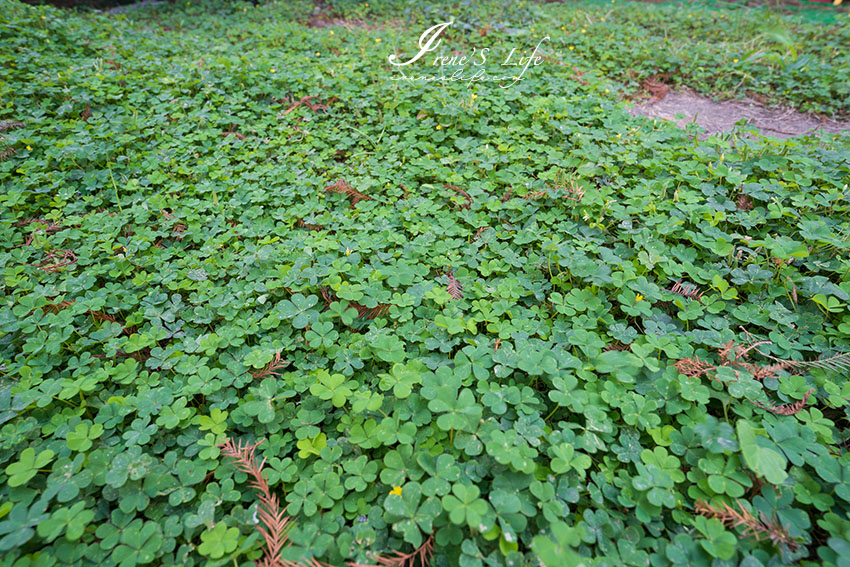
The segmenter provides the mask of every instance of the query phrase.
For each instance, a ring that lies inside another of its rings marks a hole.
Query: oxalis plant
[[[837,114],[846,109],[848,20],[824,24],[756,11],[614,2],[555,4],[346,2],[249,4],[212,1],[152,5],[119,16],[0,1],[0,184],[0,270],[0,564],[4,567],[100,566],[467,567],[520,566],[844,566],[850,551],[850,459],[847,455],[850,352],[850,138],[847,133],[775,140],[744,127],[712,137],[629,114],[626,99],[642,79],[658,74],[706,93],[757,94],[805,110]],[[508,89],[491,83],[418,85],[393,81],[389,54],[413,52],[423,29],[447,21],[442,54],[534,46],[546,34],[542,62]],[[782,65],[746,53],[775,51],[764,22],[780,20],[795,57]]]

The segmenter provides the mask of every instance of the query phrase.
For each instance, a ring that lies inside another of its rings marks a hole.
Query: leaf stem
[[[117,204],[120,212],[123,213],[123,209],[120,200],[117,185],[114,179],[111,168],[108,168],[109,173],[110,177],[114,190]]]

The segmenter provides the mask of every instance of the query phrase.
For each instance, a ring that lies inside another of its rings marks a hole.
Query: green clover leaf
[[[31,448],[26,448],[22,452],[17,462],[13,463],[6,467],[5,471],[8,476],[7,484],[11,487],[15,487],[24,485],[38,473],[40,469],[49,463],[54,458],[54,452],[50,450],[45,450],[36,455],[35,450]]]
[[[217,522],[215,526],[201,533],[201,543],[198,547],[198,552],[213,559],[217,559],[222,557],[227,554],[231,553],[236,549],[240,535],[239,530],[234,527],[228,528],[224,522]]]
[[[452,486],[452,493],[442,497],[442,507],[449,515],[451,522],[457,525],[466,525],[483,532],[488,530],[493,523],[495,519],[491,513],[492,511],[488,503],[479,497],[480,489],[474,485],[457,483]]]
[[[761,446],[758,442],[755,430],[747,421],[739,420],[736,427],[744,462],[752,471],[768,480],[772,484],[781,484],[788,476],[785,470],[787,462],[782,454],[772,449]]]

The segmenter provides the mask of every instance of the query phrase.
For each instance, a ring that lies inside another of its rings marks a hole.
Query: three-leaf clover
[[[52,514],[50,518],[38,524],[37,529],[38,535],[49,542],[55,539],[65,531],[65,537],[69,540],[78,540],[82,535],[86,527],[94,517],[94,511],[85,508],[85,502],[79,501],[69,508],[64,507],[57,510]]]
[[[407,398],[412,393],[414,385],[421,384],[422,376],[428,372],[427,368],[420,360],[413,360],[404,364],[398,363],[394,363],[389,373],[383,373],[378,375],[381,379],[380,388],[385,391],[392,388],[394,394],[397,398],[402,399]]]
[[[475,485],[456,483],[452,486],[452,493],[442,497],[443,508],[449,515],[451,522],[457,525],[466,525],[483,532],[488,530],[493,523],[495,519],[491,513],[491,509],[488,503],[479,497],[480,489]]]
[[[342,407],[352,395],[352,387],[356,386],[356,382],[347,380],[343,374],[330,374],[324,370],[319,370],[316,375],[317,382],[310,386],[310,393],[324,400],[330,400],[335,407]]]
[[[210,529],[208,529],[201,533],[201,543],[198,547],[198,552],[213,559],[217,559],[222,557],[226,554],[231,553],[236,549],[240,535],[238,528],[233,527],[229,528],[224,522],[218,522]]]
[[[31,448],[26,448],[22,452],[18,461],[7,466],[5,471],[8,476],[7,484],[11,487],[15,487],[24,485],[38,473],[40,469],[49,463],[54,458],[54,452],[50,450],[45,450],[36,455],[35,450]]]
[[[311,348],[321,348],[326,349],[330,347],[336,342],[339,337],[339,333],[334,328],[333,323],[326,321],[324,322],[320,321],[311,325],[310,329],[305,333],[304,338],[309,344]]]
[[[104,430],[103,426],[98,423],[93,424],[87,423],[81,423],[76,426],[74,430],[68,432],[66,438],[69,449],[75,451],[84,452],[91,448],[93,440],[101,436]]]
[[[296,329],[303,329],[318,320],[320,314],[318,310],[312,309],[318,302],[318,297],[315,295],[310,295],[306,297],[298,293],[294,293],[290,300],[282,300],[277,307],[281,317],[285,319],[293,319],[292,324]]]
[[[441,512],[440,501],[435,497],[429,497],[422,500],[422,493],[421,486],[416,482],[410,482],[389,494],[384,503],[384,508],[387,512],[389,521],[393,522],[393,528],[402,534],[405,541],[416,547],[420,546],[423,540],[423,532],[427,534],[432,532],[433,526],[433,521]]]
[[[162,532],[160,527],[157,523],[149,521],[143,523],[142,519],[134,519],[120,534],[120,544],[114,549],[112,558],[120,563],[120,567],[132,567],[136,565],[151,563],[156,557],[162,546]]]

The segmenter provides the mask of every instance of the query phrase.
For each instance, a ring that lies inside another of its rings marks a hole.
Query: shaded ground
[[[163,3],[163,0],[141,0],[141,1],[126,5],[121,5],[110,8],[105,11],[108,13],[115,14],[124,13],[145,6]]]
[[[651,100],[635,104],[631,112],[653,118],[661,118],[673,121],[682,128],[687,123],[695,121],[710,134],[731,130],[736,122],[743,120],[759,129],[764,134],[779,138],[784,138],[812,133],[819,129],[834,133],[850,129],[850,121],[841,121],[822,118],[788,109],[766,107],[752,100],[734,100],[718,102],[691,92],[669,92],[659,100]],[[684,115],[684,118],[676,119],[676,115]]]
[[[376,30],[385,28],[385,22],[368,22],[362,19],[358,19],[335,17],[330,13],[322,11],[314,14],[306,23],[309,27],[318,28],[323,28],[333,26],[341,26],[347,29]]]

